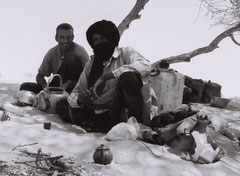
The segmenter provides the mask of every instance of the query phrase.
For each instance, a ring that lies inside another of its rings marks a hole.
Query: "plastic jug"
[[[151,86],[154,90],[158,99],[158,114],[171,111],[182,105],[183,96],[184,84],[184,75],[179,73],[176,71],[172,69],[165,69],[160,68],[152,70],[152,71],[148,79]]]

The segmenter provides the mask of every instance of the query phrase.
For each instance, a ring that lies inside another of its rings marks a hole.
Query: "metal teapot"
[[[113,159],[113,155],[110,149],[111,148],[109,148],[103,144],[100,145],[100,146],[96,148],[94,154],[93,153],[93,158],[95,163],[102,164],[106,165],[111,163]]]
[[[38,94],[37,94],[34,105],[40,110],[46,112],[55,114],[56,112],[57,114],[56,105],[60,100],[66,100],[69,94],[65,91],[62,85],[62,79],[60,75],[59,74],[55,74],[48,80],[46,88],[43,90]],[[61,86],[57,87],[49,87],[50,82],[52,81],[54,77],[55,77],[58,76],[59,78],[60,83],[58,84]]]

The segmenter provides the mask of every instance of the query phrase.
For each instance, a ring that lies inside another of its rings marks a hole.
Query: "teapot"
[[[93,158],[95,163],[102,164],[106,165],[111,163],[113,159],[113,155],[110,149],[111,148],[109,148],[103,144],[100,145],[100,146],[96,148],[94,154],[93,153]]]
[[[38,109],[45,112],[50,113],[56,114],[57,112],[56,107],[57,109],[56,104],[61,100],[67,100],[68,95],[69,95],[64,89],[62,85],[62,79],[60,75],[58,74],[53,74],[48,81],[47,86],[38,94],[37,95],[35,100],[34,105]],[[60,85],[59,87],[49,87],[50,82],[52,81],[54,77],[55,77],[57,76],[59,77]]]

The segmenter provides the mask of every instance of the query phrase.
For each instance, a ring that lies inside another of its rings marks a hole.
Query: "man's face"
[[[73,32],[70,28],[69,30],[63,29],[59,29],[55,39],[57,39],[55,40],[59,43],[60,49],[63,52],[67,51],[71,48],[73,41],[74,37]]]
[[[95,46],[99,44],[109,42],[109,40],[103,36],[99,34],[94,34],[92,37],[92,42],[93,46]]]
[[[99,34],[94,34],[92,37],[92,45],[93,51],[95,56],[104,61],[109,60],[111,57],[114,51],[115,46],[105,37]]]

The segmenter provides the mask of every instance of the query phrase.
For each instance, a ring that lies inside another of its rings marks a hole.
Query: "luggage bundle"
[[[184,85],[185,85],[184,89],[183,98],[183,102],[184,104],[188,104],[189,102],[196,103],[210,103],[212,98],[215,97],[221,97],[221,90],[222,86],[214,82],[208,81],[207,82],[200,79],[194,79],[188,76],[185,76],[185,80]]]

